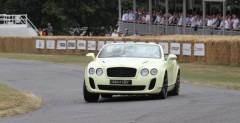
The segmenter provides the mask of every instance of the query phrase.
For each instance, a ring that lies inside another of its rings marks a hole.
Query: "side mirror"
[[[85,56],[90,57],[94,62],[95,58],[95,54],[93,53],[89,53]]]
[[[177,56],[173,54],[170,54],[168,57],[168,61],[171,60],[176,60],[177,58]]]

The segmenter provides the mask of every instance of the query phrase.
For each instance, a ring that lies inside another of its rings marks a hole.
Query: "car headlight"
[[[156,75],[158,73],[157,69],[153,68],[153,70],[152,68],[150,72],[151,74],[152,75]]]
[[[95,73],[95,69],[94,68],[90,68],[89,70],[89,74],[94,74]]]
[[[99,77],[100,76],[103,74],[103,69],[102,68],[98,68],[96,71],[96,73]]]
[[[145,68],[141,70],[141,75],[143,76],[147,76],[149,74],[149,70]]]

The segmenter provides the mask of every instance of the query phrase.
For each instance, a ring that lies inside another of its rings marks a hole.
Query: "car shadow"
[[[119,96],[114,96],[111,98],[100,98],[98,102],[102,103],[107,102],[124,102],[139,101],[146,101],[161,100],[165,100],[163,99],[158,99],[151,97],[153,96],[143,95],[121,95]],[[175,96],[168,96],[167,99],[173,97]]]

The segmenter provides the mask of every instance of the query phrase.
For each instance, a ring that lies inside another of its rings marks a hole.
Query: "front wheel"
[[[85,101],[88,102],[97,102],[99,98],[99,94],[96,94],[88,92],[88,91],[85,85],[85,80],[84,82],[83,89],[83,93]]]
[[[175,86],[171,93],[171,95],[175,95],[173,96],[179,95],[180,85],[180,72],[178,72],[176,80]]]
[[[161,99],[166,99],[168,94],[168,80],[167,75],[166,73],[164,77],[162,89],[159,94],[155,95],[153,95],[154,98]]]

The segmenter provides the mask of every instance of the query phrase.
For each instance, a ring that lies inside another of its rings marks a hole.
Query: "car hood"
[[[137,58],[101,58],[103,59],[99,59],[95,62],[98,62],[102,66],[106,68],[115,67],[126,67],[137,68],[141,68],[145,66],[146,65],[151,64],[153,65],[157,63],[158,63],[159,65],[160,61],[159,59],[153,59]]]

